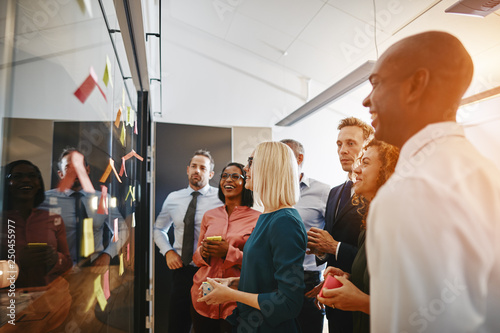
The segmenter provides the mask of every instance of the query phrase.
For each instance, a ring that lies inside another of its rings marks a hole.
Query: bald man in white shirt
[[[465,137],[463,129],[456,122],[456,112],[463,94],[470,84],[473,72],[472,59],[458,39],[448,33],[432,31],[408,37],[391,46],[378,60],[369,79],[374,89],[362,103],[370,109],[376,138],[401,148],[399,160],[394,174],[378,192],[371,204],[367,222],[367,255],[370,274],[371,305],[371,333],[408,332],[500,332],[500,197],[500,172],[490,161],[479,153]]]

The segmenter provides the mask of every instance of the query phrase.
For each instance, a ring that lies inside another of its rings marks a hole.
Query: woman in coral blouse
[[[236,302],[231,302],[219,305],[209,305],[204,302],[197,302],[200,293],[199,289],[202,283],[209,278],[217,278],[240,277],[243,253],[243,247],[255,226],[260,213],[252,208],[253,204],[253,192],[245,188],[246,176],[241,163],[230,163],[223,169],[219,185],[219,198],[225,205],[206,212],[202,220],[199,240],[197,249],[193,256],[193,261],[199,268],[193,279],[193,285],[191,291],[194,310],[192,314],[194,331],[198,333],[209,332],[231,332],[232,326],[224,319],[232,313],[236,306]]]

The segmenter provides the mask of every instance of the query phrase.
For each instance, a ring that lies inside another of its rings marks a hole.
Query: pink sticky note
[[[134,134],[138,135],[136,134],[138,134],[137,124],[137,120],[135,120],[134,123]]]
[[[104,295],[107,301],[108,298],[109,300],[110,295],[109,278],[109,270],[108,270],[104,273],[103,278],[103,289]]]
[[[122,164],[119,174],[120,177],[122,177],[125,172],[125,176],[128,177],[127,172],[126,174],[125,159],[126,158],[122,157]]]
[[[93,68],[94,67],[90,67],[89,72],[89,74],[85,80],[80,86],[74,93],[74,95],[82,102],[80,103],[85,103],[86,100],[92,92],[96,86],[97,86],[106,101],[107,101],[106,95],[103,91],[99,86],[97,82],[98,82],[97,76]]]
[[[130,260],[130,243],[127,243],[127,262],[131,261]]]
[[[101,195],[97,212],[99,214],[107,215],[108,213],[108,203],[107,192],[107,188],[105,185],[101,185]]]
[[[115,242],[119,241],[118,240],[118,218],[115,218],[114,221],[114,233],[112,241]]]

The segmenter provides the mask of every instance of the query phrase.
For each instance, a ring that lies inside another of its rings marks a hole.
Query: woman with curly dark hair
[[[368,213],[370,203],[380,188],[389,178],[393,174],[399,155],[399,148],[373,138],[364,148],[363,154],[359,161],[359,165],[353,170],[355,178],[353,187],[355,192],[352,203],[359,206],[359,212],[364,211],[362,230],[358,242],[358,253],[352,265],[352,272],[350,276],[338,268],[329,267],[324,271],[324,276],[332,275],[343,284],[339,288],[323,290],[323,297],[317,297],[322,304],[346,311],[353,311],[353,333],[370,332],[369,315],[370,311],[369,300],[369,275],[366,258],[365,245],[366,217]]]

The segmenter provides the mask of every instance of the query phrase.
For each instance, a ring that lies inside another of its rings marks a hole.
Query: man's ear
[[[300,166],[302,164],[304,160],[304,156],[303,154],[299,154],[297,158],[297,161]]]
[[[86,165],[85,168],[88,175],[90,174],[90,166],[88,165]]]
[[[214,171],[211,171],[209,175],[209,180],[213,178],[214,174]]]
[[[419,99],[420,99],[427,89],[429,85],[430,73],[427,68],[419,68],[408,78],[406,83],[407,87],[406,91],[407,93],[407,97],[406,99],[408,103],[413,103]]]
[[[60,179],[63,179],[63,172],[59,170],[58,169],[57,173]]]

